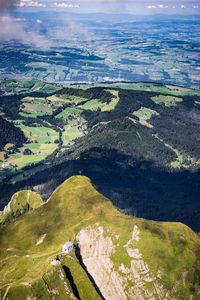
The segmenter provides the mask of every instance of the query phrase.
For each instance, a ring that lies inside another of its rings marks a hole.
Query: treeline
[[[14,124],[1,117],[0,118],[0,137],[1,135],[0,142],[0,149],[1,149],[8,143],[14,144],[18,147],[25,143],[27,139],[26,138],[24,135],[24,134],[20,129],[20,128],[14,126]]]
[[[144,159],[152,162],[156,165],[161,167],[165,167],[170,164],[170,162],[175,160],[176,156],[174,152],[167,147],[159,140],[151,135],[154,134],[154,130],[146,127],[140,124],[139,123],[135,124],[126,117],[117,119],[107,124],[94,127],[87,135],[83,137],[78,139],[75,144],[71,149],[71,154],[72,152],[74,158],[79,156],[83,152],[87,151],[92,148],[97,147],[95,148],[111,149],[115,149],[120,152],[129,155],[137,160]],[[61,158],[62,161],[64,156],[66,158],[70,155],[66,151]]]
[[[81,89],[69,88],[64,88],[57,92],[56,95],[61,95],[66,94],[70,96],[74,96],[86,98],[88,101],[94,99],[101,99],[102,102],[108,102],[111,100],[112,96],[109,92],[105,91],[105,88],[99,87],[90,88],[85,90]]]
[[[183,107],[177,106],[170,109],[167,109],[161,112],[160,111],[160,116],[153,117],[151,122],[155,127],[158,134],[164,141],[180,151],[192,157],[199,159],[200,157],[200,132],[199,128],[200,124],[200,113],[193,108],[189,109],[184,109]]]

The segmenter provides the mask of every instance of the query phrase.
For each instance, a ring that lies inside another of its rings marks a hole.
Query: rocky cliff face
[[[114,266],[110,258],[115,249],[111,236],[103,237],[103,231],[104,233],[103,227],[98,227],[95,229],[84,229],[78,234],[77,239],[80,246],[81,254],[84,263],[88,271],[93,278],[102,294],[103,294],[104,298],[109,300],[120,299],[124,300],[127,299],[126,296],[123,285],[123,278],[114,270]]]
[[[117,267],[113,263],[112,258],[116,251],[116,249],[119,245],[117,241],[121,238],[118,234],[112,237],[105,234],[103,227],[99,226],[94,229],[90,228],[81,230],[77,237],[80,249],[80,253],[84,264],[92,277],[96,283],[104,298],[108,300],[114,300],[118,299],[122,300],[133,299],[141,299],[139,300],[150,299],[154,300],[157,299],[168,300],[176,299],[175,295],[176,288],[175,283],[171,290],[167,290],[162,283],[162,272],[158,269],[154,275],[149,266],[145,261],[140,251],[137,247],[138,242],[140,238],[140,230],[136,224],[133,228],[131,239],[127,241],[127,243],[123,245],[124,250],[124,254],[130,258],[130,267],[126,267],[123,263]]]

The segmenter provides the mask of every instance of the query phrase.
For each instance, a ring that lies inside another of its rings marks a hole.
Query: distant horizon
[[[125,13],[137,15],[142,15],[167,14],[181,14],[185,15],[190,14],[200,14],[200,6],[199,1],[183,0],[167,0],[156,0],[150,1],[144,0],[136,1],[114,0],[104,1],[106,0],[60,0],[56,1],[52,0],[42,0],[38,1],[26,0],[15,1],[15,5],[23,9],[27,9],[28,8],[34,10],[34,9],[47,10],[73,12],[82,12],[93,13],[100,12],[113,14],[114,13]]]
[[[132,12],[128,12],[126,11],[122,13],[115,11],[117,12],[107,11],[109,12],[103,11],[98,11],[100,12],[94,11],[86,11],[70,10],[54,9],[50,8],[46,9],[42,9],[26,7],[22,8],[19,7],[17,8],[11,12],[11,14],[17,12],[24,13],[28,12],[39,13],[50,13],[69,14],[83,14],[110,15],[131,15],[139,17],[142,16],[150,16],[148,17],[157,16],[169,16],[178,17],[183,16],[181,17],[188,16],[200,16],[200,10],[195,12],[194,11],[189,13],[184,14],[180,12],[181,13],[174,13],[158,12],[147,14],[143,13],[139,14]],[[0,15],[1,17],[1,13]]]
[[[179,14],[183,15],[192,14],[200,14],[200,5],[199,1],[185,0],[147,0],[134,1],[118,0],[107,0],[109,1],[101,0],[37,0],[39,1],[31,0],[0,0],[0,13],[2,14],[10,12],[14,9],[26,11],[26,10],[37,11],[57,11],[68,12],[91,13],[111,13],[109,14],[118,13],[125,13],[137,15],[144,15],[167,14]]]

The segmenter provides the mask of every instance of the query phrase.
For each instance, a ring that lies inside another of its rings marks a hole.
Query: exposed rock
[[[44,240],[46,236],[46,233],[44,234],[37,240],[36,244],[37,246],[43,243]]]
[[[83,261],[87,268],[89,272],[95,281],[105,299],[108,300],[116,300],[118,299],[123,300],[127,299],[123,286],[123,280],[118,273],[114,270],[114,266],[110,258],[110,257],[114,250],[114,246],[111,237],[104,237],[103,232],[103,227],[98,227],[97,229],[87,228],[89,229],[81,230],[77,237],[80,248]]]
[[[166,290],[161,282],[162,275],[159,270],[156,275],[152,273],[147,263],[142,259],[142,255],[136,246],[138,241],[140,240],[140,232],[138,227],[134,226],[132,234],[132,237],[124,246],[130,258],[130,268],[125,267],[122,263],[118,268],[118,272],[112,261],[112,256],[115,252],[117,246],[114,246],[111,236],[105,236],[103,228],[100,226],[95,229],[89,228],[80,231],[77,237],[83,262],[102,294],[106,300],[122,300],[131,299],[146,300],[144,299],[153,300],[159,299],[162,300],[173,300],[173,293]],[[130,287],[129,282],[133,282],[132,287]]]

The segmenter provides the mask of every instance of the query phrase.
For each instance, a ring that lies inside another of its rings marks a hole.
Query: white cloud
[[[156,9],[158,7],[155,5],[148,5],[147,8],[150,9]]]
[[[63,2],[59,3],[55,2],[54,5],[55,6],[61,8],[79,8],[79,5],[75,4],[65,3]]]
[[[42,49],[47,49],[51,46],[50,42],[41,35],[38,33],[29,29],[28,31],[26,27],[25,28],[24,22],[19,19],[15,19],[8,15],[0,17],[0,29],[1,27],[0,34],[0,40],[3,41],[7,41],[14,40],[27,45],[31,45]]]
[[[46,6],[46,4],[36,1],[28,0],[21,0],[19,4],[20,7],[41,7],[45,8]]]
[[[168,5],[160,4],[158,6],[159,9],[167,9],[168,7]]]

